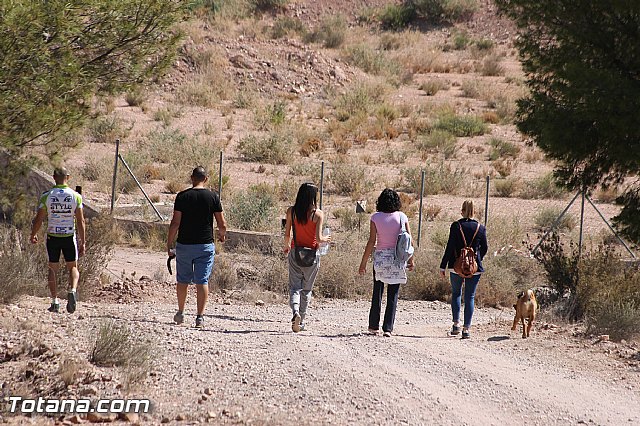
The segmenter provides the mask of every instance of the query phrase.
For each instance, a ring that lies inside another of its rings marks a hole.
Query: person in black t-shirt
[[[184,320],[184,310],[189,284],[196,284],[197,294],[197,313],[195,327],[204,328],[204,312],[208,296],[208,280],[213,268],[215,251],[213,231],[214,217],[218,228],[218,240],[224,243],[226,232],[226,224],[219,195],[205,188],[208,178],[204,167],[196,167],[191,174],[192,187],[177,194],[174,206],[174,213],[170,224],[167,243],[167,249],[169,256],[173,255],[173,244],[178,238],[175,246],[178,310],[174,317],[174,323],[181,324]]]

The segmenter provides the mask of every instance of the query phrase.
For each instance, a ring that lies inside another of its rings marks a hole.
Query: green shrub
[[[453,37],[454,49],[457,50],[463,50],[467,48],[471,41],[471,39],[467,31],[463,30],[464,31],[457,31],[455,32]]]
[[[404,164],[409,156],[409,152],[405,150],[398,150],[397,148],[393,148],[387,150],[381,155],[380,160],[386,164],[394,164],[392,165]]]
[[[0,283],[0,303],[5,304],[16,300],[23,295],[33,295],[44,296],[46,280],[46,261],[42,253],[45,249],[37,250],[30,246],[28,233],[6,225],[0,224],[0,247],[6,248],[0,251],[0,266],[5,276]]]
[[[435,21],[458,22],[470,20],[473,15],[479,8],[477,0],[405,0],[406,5],[413,7],[418,15],[427,19]]]
[[[445,160],[454,157],[457,150],[457,142],[454,135],[445,130],[435,129],[428,133],[418,137],[417,146],[419,150],[428,153],[436,153],[440,152],[444,154]]]
[[[176,170],[182,169],[186,173],[186,168],[190,169],[199,165],[207,166],[214,163],[219,155],[219,150],[206,141],[196,139],[187,135],[176,129],[159,129],[151,132],[144,144],[141,145],[136,152],[129,153],[133,158],[133,163],[129,165],[133,168],[136,175],[142,175],[138,168],[147,163],[149,158],[152,161],[173,165]]]
[[[257,10],[261,11],[265,11],[283,9],[289,2],[289,0],[250,0],[253,7]]]
[[[127,326],[118,324],[114,322],[104,322],[100,326],[91,351],[90,360],[93,364],[100,366],[122,366],[138,362],[151,361],[151,346],[143,344],[136,338],[132,334]]]
[[[279,126],[285,123],[286,119],[286,114],[287,104],[282,101],[278,100],[257,110],[255,114],[255,119],[258,129],[263,130],[276,126]]]
[[[299,19],[294,17],[283,16],[278,18],[271,29],[270,35],[272,39],[278,39],[282,38],[286,36],[295,35],[299,35],[304,37],[308,32],[306,25]]]
[[[384,97],[386,93],[384,88],[377,85],[367,84],[360,82],[351,87],[346,93],[340,95],[334,102],[334,106],[336,110],[336,118],[340,121],[345,121],[354,116],[361,114],[368,115],[374,108]]]
[[[238,276],[236,267],[233,261],[224,255],[216,255],[215,260],[215,266],[212,271],[208,285],[210,291],[234,290],[238,283]]]
[[[534,287],[538,284],[541,284],[540,275],[535,260],[521,256],[510,250],[497,256],[487,256],[483,261],[483,265],[485,269],[476,296],[477,303],[481,306],[487,306],[497,308],[506,306],[511,307],[514,302],[514,298],[518,290]]]
[[[138,107],[142,105],[146,99],[146,94],[142,90],[138,88],[133,90],[126,93],[125,98],[126,103],[130,106],[138,106]]]
[[[366,219],[361,217],[353,208],[347,207],[335,208],[332,213],[335,218],[339,220],[341,228],[344,230],[349,231],[357,228],[359,224],[362,225],[362,223],[367,224]]]
[[[320,164],[297,162],[289,167],[289,174],[296,176],[300,176],[304,177],[313,182],[320,182],[321,168]]]
[[[480,85],[478,80],[468,80],[462,81],[461,88],[463,96],[469,98],[479,98],[481,93],[480,89]]]
[[[386,29],[397,31],[407,27],[415,17],[415,9],[405,4],[389,4],[380,10],[378,18],[383,28]]]
[[[353,271],[357,271],[364,248],[364,242],[356,238],[358,233],[352,233],[350,238],[343,241],[334,240],[327,255],[321,258],[321,263],[322,273],[318,275],[318,279],[314,288],[314,293],[322,297],[333,298],[360,298],[370,295],[372,283],[369,274],[367,278],[358,277]],[[371,270],[371,264],[369,264],[367,269]]]
[[[293,144],[290,136],[283,132],[274,132],[264,137],[260,137],[253,135],[249,135],[239,141],[238,148],[239,153],[243,156],[246,161],[259,162],[264,162],[272,164],[287,164],[290,160]]]
[[[505,179],[498,179],[494,181],[494,187],[498,196],[507,198],[513,196],[519,187],[519,180],[512,178]]]
[[[540,249],[534,254],[544,269],[547,281],[559,296],[557,309],[560,314],[573,321],[582,319],[586,315],[588,332],[608,334],[615,340],[637,336],[640,324],[640,271],[637,265],[625,265],[621,260],[620,254],[615,250],[614,246],[603,244],[582,251],[582,259],[578,259],[578,247],[571,242],[568,251],[555,232],[541,244]]]
[[[461,169],[452,169],[450,165],[443,162],[435,164],[426,164],[424,168],[425,174],[425,195],[436,195],[442,193],[451,194],[455,194],[459,188],[464,182],[465,171]],[[419,194],[421,185],[421,173],[422,169],[418,167],[403,169],[403,176],[406,192]]]
[[[118,138],[123,139],[128,135],[129,131],[123,127],[121,120],[115,116],[98,117],[89,124],[89,133],[91,141],[97,143],[114,143]]]
[[[233,107],[240,109],[246,109],[250,108],[254,105],[255,101],[255,96],[254,92],[246,88],[237,91],[234,98],[233,103]]]
[[[640,303],[634,300],[625,300],[627,296],[620,294],[616,294],[615,296],[596,302],[592,308],[587,311],[586,319],[587,327],[587,332],[597,334],[608,334],[612,340],[619,341],[623,339],[630,340],[640,334]]]
[[[271,231],[276,226],[277,202],[276,198],[273,193],[265,188],[264,185],[254,185],[244,191],[240,191],[234,194],[227,208],[229,224],[238,229],[254,231]]]
[[[447,131],[458,137],[466,137],[483,135],[489,131],[488,127],[484,122],[481,117],[470,115],[462,115],[446,114],[439,118],[434,127],[443,130]]]
[[[493,48],[495,43],[491,40],[486,38],[482,38],[477,40],[474,43],[476,47],[480,50],[489,50]]]
[[[485,57],[482,61],[480,65],[477,69],[483,76],[499,76],[504,75],[504,68],[501,63],[502,58],[498,55],[492,54]]]
[[[367,188],[368,184],[365,179],[365,170],[363,167],[353,164],[348,164],[335,164],[330,173],[329,179],[338,194],[348,196],[355,197],[363,194]]]
[[[120,325],[113,321],[108,322],[101,323],[91,351],[90,360],[94,365],[110,367],[115,366],[121,367],[124,378],[125,390],[137,385],[148,376],[153,366],[153,360],[157,354],[157,350],[153,342],[141,339],[133,334],[126,325]]]
[[[414,252],[416,268],[414,272],[408,272],[407,284],[402,286],[402,297],[410,300],[449,301],[451,293],[451,285],[448,278],[444,279],[437,273],[442,255],[443,251],[436,251],[429,249],[423,245]]]
[[[373,75],[386,76],[399,75],[401,71],[401,67],[399,63],[389,58],[384,51],[379,51],[366,44],[360,44],[347,48],[345,53],[347,62],[358,67],[364,71]]]
[[[560,215],[562,211],[561,209],[554,207],[545,207],[538,212],[534,218],[535,223],[538,228],[542,230],[546,230],[549,229]],[[567,212],[556,226],[557,231],[571,231],[575,227],[576,223],[574,217]]]
[[[494,161],[501,158],[511,158],[516,159],[521,151],[521,148],[514,144],[510,142],[503,140],[499,138],[492,137],[489,141],[489,145],[491,146],[491,150],[489,156],[489,161]]]
[[[345,18],[341,15],[337,15],[324,18],[320,26],[314,31],[308,34],[305,40],[308,42],[313,42],[322,43],[325,48],[339,48],[344,42],[347,29],[347,23]]]
[[[526,199],[558,199],[562,198],[566,195],[566,191],[556,183],[556,181],[553,172],[550,172],[540,177],[529,183],[523,187],[520,193],[520,197]]]
[[[439,91],[448,89],[447,83],[439,79],[430,79],[422,83],[419,87],[419,89],[424,91],[427,96],[431,96],[435,95]]]

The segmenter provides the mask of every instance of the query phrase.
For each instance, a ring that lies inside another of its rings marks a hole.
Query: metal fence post
[[[220,151],[219,164],[219,171],[218,175],[219,179],[218,186],[219,199],[222,200],[222,186],[223,166],[223,151]]]
[[[115,155],[114,168],[112,182],[111,201],[110,210],[110,214],[113,215],[115,200],[115,194],[117,175],[119,152],[120,139],[116,139],[116,148]]]
[[[583,237],[584,214],[585,198],[586,188],[583,187],[581,194],[581,205],[580,222],[579,237],[578,260],[581,260]]]
[[[422,220],[423,210],[424,187],[425,179],[425,172],[423,169],[421,172],[421,188],[420,192],[419,215],[418,229],[417,242],[417,246],[420,247],[421,237]]]
[[[322,210],[323,202],[323,195],[324,175],[325,164],[323,160],[321,163],[321,168],[320,185],[319,190],[320,194],[319,195],[319,209]]]
[[[485,227],[486,227],[488,220],[488,207],[489,199],[490,181],[490,177],[488,174],[486,177],[486,191],[485,206],[484,223]]]

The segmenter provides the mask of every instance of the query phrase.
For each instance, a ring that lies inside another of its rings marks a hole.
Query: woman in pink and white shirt
[[[369,315],[369,324],[368,331],[372,334],[377,334],[379,330],[380,315],[382,298],[385,282],[387,285],[387,301],[382,329],[384,336],[390,337],[393,330],[399,290],[400,285],[407,282],[406,270],[412,270],[414,266],[413,255],[406,264],[399,265],[394,261],[397,238],[403,226],[407,226],[405,231],[410,232],[407,216],[401,210],[401,201],[396,191],[388,188],[382,191],[376,203],[377,212],[372,215],[370,223],[370,235],[359,268],[359,275],[365,275],[367,261],[373,253],[373,278],[374,282],[371,309]]]

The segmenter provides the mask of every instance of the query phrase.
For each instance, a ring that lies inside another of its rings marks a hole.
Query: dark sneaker
[[[53,303],[53,301],[48,309],[49,312],[58,313],[60,312],[60,304],[58,303]]]
[[[455,336],[459,334],[460,334],[460,326],[456,325],[453,325],[451,330],[450,335]]]
[[[204,318],[202,315],[198,315],[196,318],[195,324],[195,328],[203,329],[204,327]]]
[[[470,334],[468,330],[464,330],[463,329],[461,338],[464,339],[470,339]]]
[[[77,299],[77,293],[74,291],[69,291],[68,293],[66,309],[68,313],[74,313],[76,309]]]
[[[174,322],[178,325],[182,324],[184,321],[184,316],[183,312],[179,311],[177,311],[173,318]]]
[[[301,320],[301,316],[297,312],[293,315],[292,322],[292,331],[297,333],[301,331],[301,326],[300,328]]]

